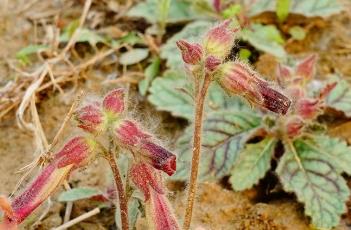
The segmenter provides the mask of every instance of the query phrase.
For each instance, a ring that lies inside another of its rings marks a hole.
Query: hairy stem
[[[122,230],[127,230],[129,229],[128,222],[128,204],[125,192],[124,187],[119,171],[114,155],[110,150],[107,154],[106,152],[106,158],[108,161],[112,170],[115,182],[116,187],[118,192],[119,200],[119,204],[121,212],[121,216]]]
[[[206,74],[203,83],[201,90],[197,93],[196,97],[195,118],[194,122],[195,124],[193,138],[193,148],[192,159],[191,172],[189,188],[188,192],[188,196],[185,215],[183,227],[184,230],[189,230],[191,222],[194,203],[194,199],[196,194],[197,182],[198,173],[200,157],[201,149],[202,124],[204,108],[204,103],[209,86],[211,81],[210,76]]]

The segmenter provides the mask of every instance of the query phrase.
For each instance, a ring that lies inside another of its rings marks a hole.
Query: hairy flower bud
[[[184,40],[180,40],[176,42],[176,44],[180,50],[182,55],[183,60],[186,64],[195,65],[199,63],[201,61],[203,53],[202,48],[199,44],[194,43],[190,43]]]
[[[315,69],[315,65],[317,58],[317,56],[315,55],[310,55],[298,64],[296,68],[296,74],[304,79],[309,80],[311,79],[314,73]]]
[[[213,56],[219,59],[223,60],[230,52],[234,42],[235,38],[235,30],[229,28],[229,26],[231,22],[231,20],[227,20],[215,27],[209,30],[204,39],[203,45],[206,56],[212,55]]]
[[[81,108],[77,110],[74,114],[75,119],[78,121],[78,127],[88,132],[93,133],[97,133],[102,131],[103,129],[103,121],[104,119],[99,103],[95,103],[88,105]]]
[[[133,164],[130,170],[130,173],[131,179],[137,188],[141,190],[143,192],[145,199],[145,201],[149,200],[150,196],[150,188],[161,194],[163,194],[164,193],[160,179],[160,175],[150,166],[148,164],[142,163],[136,163],[138,164]]]
[[[217,58],[213,56],[208,56],[205,61],[205,67],[208,71],[212,72],[221,64],[221,60],[220,60]]]
[[[277,80],[278,84],[282,87],[285,87],[287,84],[291,79],[292,75],[291,71],[289,67],[281,64],[278,64],[277,73]]]
[[[125,91],[123,88],[119,88],[111,91],[104,97],[102,106],[103,106],[104,111],[106,111],[111,113],[114,115],[118,115],[123,112],[125,107],[124,104]]]
[[[304,126],[304,123],[301,117],[297,116],[293,116],[288,119],[286,123],[286,131],[287,135],[291,138],[295,137],[301,134],[302,130]]]
[[[320,101],[316,99],[304,98],[303,98],[299,100],[296,105],[296,111],[298,115],[305,119],[313,119],[317,117],[320,111]]]
[[[172,153],[160,145],[155,143],[151,135],[143,131],[135,121],[129,120],[123,120],[117,124],[115,130],[116,137],[121,146],[133,152],[139,153],[139,157],[146,162],[150,164],[155,168],[163,171],[170,175],[174,173],[176,169],[176,156]]]
[[[271,86],[266,81],[259,77],[257,73],[252,70],[251,68],[244,64],[239,62],[228,62],[221,65],[218,71],[216,71],[215,78],[221,86],[227,93],[235,95],[240,95],[244,97],[252,103],[259,105],[273,112],[281,114],[286,114],[289,108],[291,103],[290,99]]]

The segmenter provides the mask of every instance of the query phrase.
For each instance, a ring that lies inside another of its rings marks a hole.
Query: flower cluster
[[[278,114],[286,114],[289,108],[291,102],[289,98],[284,95],[274,86],[260,77],[258,73],[253,70],[246,64],[238,60],[232,61],[228,61],[227,58],[234,43],[237,29],[230,28],[231,20],[227,20],[212,29],[211,28],[204,38],[202,44],[192,43],[182,40],[178,41],[177,45],[182,54],[183,61],[185,62],[187,69],[199,69],[195,66],[204,67],[206,75],[210,76],[212,81],[217,81],[228,94],[241,95],[251,102]],[[198,73],[193,75],[198,78]]]
[[[103,98],[102,102],[96,101],[77,109],[74,114],[78,123],[77,126],[88,133],[87,137],[79,136],[68,141],[60,151],[53,155],[53,159],[49,163],[40,173],[37,177],[20,195],[14,198],[11,202],[6,197],[0,197],[0,208],[4,213],[4,218],[0,226],[0,230],[11,229],[17,229],[17,226],[51,195],[75,169],[86,166],[90,162],[98,155],[108,158],[107,155],[107,148],[97,140],[97,136],[111,138],[117,146],[132,153],[134,157],[134,163],[132,172],[133,180],[138,188],[144,192],[146,200],[152,200],[150,206],[154,213],[161,212],[163,219],[155,219],[156,229],[164,229],[165,224],[171,223],[170,220],[177,226],[176,221],[172,213],[159,181],[154,175],[160,175],[159,169],[172,176],[176,169],[176,156],[159,144],[157,140],[149,133],[148,133],[135,121],[126,117],[124,100],[125,94],[123,89],[119,88],[110,92]],[[140,181],[134,178],[144,178]],[[145,182],[145,186],[139,185]],[[154,189],[149,189],[150,185]]]
[[[279,84],[293,99],[289,115],[285,121],[286,132],[289,137],[295,137],[299,135],[305,127],[319,116],[323,110],[324,104],[324,100],[337,84],[335,83],[327,84],[315,95],[309,94],[308,85],[312,79],[315,72],[315,64],[317,59],[315,55],[310,55],[296,65],[297,66],[293,69],[287,66],[282,65],[278,65],[277,78]]]

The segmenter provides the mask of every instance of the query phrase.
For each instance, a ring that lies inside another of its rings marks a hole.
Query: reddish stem
[[[192,161],[191,170],[190,183],[188,192],[188,196],[185,215],[183,227],[184,230],[189,230],[191,222],[195,196],[197,187],[197,181],[199,165],[201,149],[202,125],[203,116],[204,108],[204,104],[206,96],[211,80],[210,76],[206,74],[204,80],[201,90],[197,93],[196,97],[195,118],[194,122],[195,124],[193,138],[193,148]]]
[[[106,152],[106,158],[108,161],[112,170],[115,182],[116,187],[118,192],[119,200],[119,204],[121,212],[121,216],[122,230],[127,230],[129,229],[128,222],[128,203],[125,192],[123,184],[116,161],[116,160],[113,153],[112,152],[108,152],[107,154]]]

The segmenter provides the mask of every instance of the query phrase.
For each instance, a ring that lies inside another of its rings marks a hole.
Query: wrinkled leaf
[[[61,193],[58,198],[59,201],[62,202],[67,202],[80,200],[84,199],[88,199],[98,195],[103,195],[103,193],[97,189],[93,188],[85,187],[87,188],[74,188]]]
[[[331,162],[340,174],[344,172],[351,176],[351,149],[346,142],[342,140],[337,138],[333,138],[325,135],[315,135],[310,141],[309,139],[305,140],[305,144],[316,152],[326,155],[333,159]]]
[[[287,54],[286,53],[283,46],[282,45],[284,44],[284,40],[281,35],[277,28],[273,25],[272,25],[251,24],[253,25],[249,28],[251,29],[244,29],[241,34],[243,39],[247,41],[252,45],[259,50],[269,53],[279,58],[285,58]]]
[[[298,26],[294,26],[289,29],[289,34],[291,35],[294,40],[303,40],[306,36],[306,32],[302,27]]]
[[[337,82],[337,83],[336,87],[332,90],[326,99],[326,102],[328,106],[336,109],[337,110],[344,112],[346,116],[350,117],[351,115],[351,94],[350,85],[347,81],[340,78],[341,77],[337,78],[335,77],[330,80],[332,82]]]
[[[201,179],[221,178],[221,177],[228,175],[240,151],[250,135],[260,123],[260,118],[255,115],[254,113],[243,110],[223,110],[225,111],[214,112],[207,116],[204,122],[203,127],[200,172],[199,175]],[[183,135],[178,140],[176,144],[179,154],[177,158],[177,170],[173,178],[179,180],[184,180],[188,178],[190,171],[191,159],[192,155],[191,151],[192,147],[193,127],[189,126],[185,131]]]
[[[184,27],[182,31],[176,34],[167,41],[166,44],[161,47],[161,57],[167,60],[167,66],[172,69],[179,71],[184,69],[184,65],[181,56],[180,52],[176,45],[176,41],[183,39],[187,40],[189,42],[195,42],[200,43],[202,36],[212,27],[213,23],[206,21],[197,21],[190,23]]]
[[[346,207],[345,203],[348,199],[349,191],[345,181],[332,164],[333,159],[325,155],[318,152],[306,145],[302,139],[294,140],[293,146],[289,146],[285,145],[286,152],[281,159],[276,170],[286,191],[295,192],[296,195],[299,201],[304,203],[305,207],[305,214],[311,217],[313,225],[318,228],[330,229],[339,223],[341,214],[346,211]]]
[[[126,52],[121,55],[119,60],[120,64],[125,65],[130,65],[135,64],[142,61],[143,60],[148,57],[149,53],[149,50],[147,49],[141,48],[137,48]]]
[[[149,86],[155,77],[158,75],[160,66],[160,59],[158,58],[154,58],[151,64],[145,69],[144,73],[145,77],[143,80],[139,82],[139,91],[142,96],[145,96],[149,87]]]
[[[156,23],[162,13],[158,11],[159,9],[159,4],[158,0],[148,0],[139,3],[133,7],[128,11],[127,16],[132,17],[140,17],[145,18],[148,22],[152,23]],[[182,0],[171,0],[171,2],[167,19],[167,22],[172,23],[179,22],[187,20],[194,18],[194,14],[190,12],[191,7],[189,2]]]
[[[230,182],[235,190],[241,191],[250,188],[257,183],[266,173],[270,168],[271,164],[270,163],[274,150],[277,140],[268,137],[257,143],[251,144],[247,144],[243,150],[239,153],[239,157],[235,163],[231,172]]]
[[[185,118],[190,121],[193,119],[194,103],[192,98],[189,94],[192,94],[192,86],[186,76],[182,75],[183,71],[167,71],[163,77],[157,78],[153,81],[152,85],[149,90],[150,92],[148,99],[158,110],[170,112],[173,116]],[[215,82],[211,84],[207,97],[205,107],[206,112],[218,111],[222,109],[242,109],[247,108],[247,104],[244,103],[236,97],[228,97],[225,93]],[[188,94],[184,92],[184,90],[190,93]]]
[[[39,52],[44,51],[49,48],[47,45],[30,45],[23,48],[16,53],[16,58],[23,64],[30,64],[29,55],[34,54]]]
[[[276,13],[278,18],[280,22],[283,22],[287,17],[289,13],[290,4],[290,0],[276,0]]]
[[[290,7],[290,12],[303,15],[312,17],[317,16],[326,17],[341,12],[342,6],[339,1],[331,0],[310,0],[306,1],[298,0],[291,0]],[[249,15],[251,16],[259,14],[266,11],[274,11],[275,5],[275,1],[269,0],[258,0],[256,1],[246,0],[246,5],[249,10]]]

